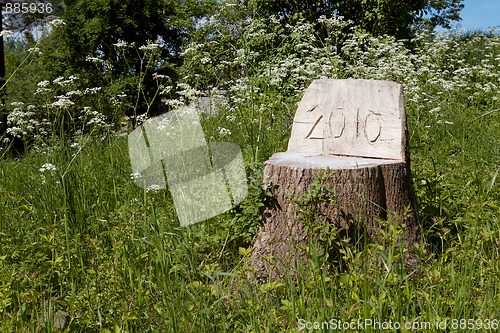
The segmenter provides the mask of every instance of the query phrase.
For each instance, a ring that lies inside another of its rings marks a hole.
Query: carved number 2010
[[[321,127],[323,115],[319,116],[305,138],[314,139],[337,139],[343,137],[345,137],[346,133],[354,133],[351,131],[346,130],[346,126],[355,126],[355,130],[353,140],[358,140],[361,134],[371,143],[375,143],[380,138],[381,132],[381,114],[369,109],[368,112],[362,112],[358,109],[356,113],[355,123],[349,122],[346,117],[343,111],[337,112],[330,112],[327,123],[323,123],[326,127],[326,131],[321,131]]]

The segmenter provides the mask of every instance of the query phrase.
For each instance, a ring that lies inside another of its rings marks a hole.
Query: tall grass
[[[226,101],[215,116],[206,116],[203,124],[208,139],[240,143],[246,159],[251,194],[232,211],[196,225],[180,229],[168,190],[149,191],[136,187],[132,181],[124,134],[67,136],[61,135],[50,145],[34,149],[18,160],[9,158],[0,160],[0,331],[10,332],[259,332],[336,331],[333,326],[362,321],[413,323],[407,331],[442,332],[435,323],[446,323],[446,331],[481,331],[499,326],[500,188],[498,184],[500,147],[499,36],[479,34],[441,37],[421,36],[413,51],[397,41],[355,33],[339,54],[331,50],[331,45],[307,44],[308,29],[297,26],[290,48],[300,42],[302,48],[287,58],[252,59],[252,70],[233,84]],[[246,264],[266,195],[260,187],[260,164],[274,152],[285,150],[296,101],[309,81],[316,76],[391,79],[405,83],[413,178],[418,200],[422,232],[430,246],[417,249],[422,265],[416,273],[398,265],[403,249],[393,248],[399,229],[397,216],[390,220],[392,233],[380,235],[380,242],[357,249],[332,235],[330,240],[337,249],[343,266],[331,269],[313,242],[306,250],[312,263],[301,268],[300,278],[253,284],[244,278],[250,269]],[[377,327],[364,326],[350,331],[371,332],[387,331]],[[235,59],[247,65],[251,59]],[[249,51],[255,45],[247,40]]]

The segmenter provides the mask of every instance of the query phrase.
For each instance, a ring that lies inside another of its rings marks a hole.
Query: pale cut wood
[[[314,81],[306,91],[300,103],[295,116],[288,148],[289,152],[307,153],[321,155],[340,155],[404,160],[405,151],[403,147],[405,123],[402,85],[387,81],[361,80],[333,80],[323,79]]]
[[[307,263],[305,254],[301,249],[309,240],[301,220],[296,218],[295,212],[299,209],[296,201],[301,195],[310,191],[318,173],[330,168],[328,179],[324,185],[328,189],[331,200],[320,205],[319,212],[328,222],[340,229],[355,243],[363,233],[373,238],[379,232],[378,220],[387,218],[389,212],[401,215],[410,207],[410,213],[400,222],[407,226],[398,243],[409,248],[419,240],[417,220],[407,144],[406,119],[402,86],[394,82],[367,80],[314,80],[305,93],[296,113],[287,152],[277,153],[264,163],[263,177],[265,185],[273,190],[273,199],[267,203],[264,214],[265,222],[254,243],[251,262],[254,271],[249,277],[262,280],[283,278],[287,273],[295,276],[297,265]],[[414,266],[414,257],[407,256],[407,263]]]

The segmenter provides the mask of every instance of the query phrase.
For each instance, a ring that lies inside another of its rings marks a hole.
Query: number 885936
[[[53,12],[52,3],[28,3],[22,2],[24,3],[15,2],[17,3],[9,3],[5,4],[5,8],[4,12],[17,14],[20,13],[49,13],[49,14]]]

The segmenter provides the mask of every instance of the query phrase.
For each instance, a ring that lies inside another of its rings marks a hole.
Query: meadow
[[[339,329],[355,332],[445,332],[496,331],[500,324],[500,86],[500,37],[498,32],[419,34],[411,43],[354,31],[346,38],[335,33],[347,23],[334,19],[324,21],[329,30],[326,39],[315,39],[312,24],[305,23],[287,27],[286,37],[273,49],[265,49],[267,44],[282,37],[283,32],[255,20],[245,27],[239,40],[228,39],[194,43],[185,47],[182,84],[168,86],[166,77],[157,76],[158,92],[174,90],[178,93],[165,102],[171,107],[195,103],[202,92],[209,95],[218,112],[201,116],[207,140],[233,142],[242,147],[250,191],[244,202],[230,211],[202,223],[180,228],[169,190],[141,189],[133,183],[128,153],[126,120],[119,111],[123,109],[120,93],[109,99],[99,87],[75,90],[76,76],[61,77],[38,82],[35,94],[14,102],[9,120],[15,134],[33,137],[30,148],[21,156],[13,157],[5,148],[0,154],[0,332],[334,332]],[[398,264],[403,249],[394,247],[395,234],[381,234],[379,244],[355,248],[332,235],[331,242],[340,252],[342,266],[328,269],[327,258],[310,250],[311,264],[303,268],[300,280],[287,279],[254,285],[245,279],[253,237],[262,224],[261,213],[268,194],[262,187],[262,163],[275,152],[285,151],[297,102],[312,79],[324,77],[392,80],[404,84],[413,179],[424,246],[415,249],[421,261],[418,271],[410,271]],[[138,50],[143,53],[145,68],[157,45],[151,41]],[[358,326],[368,318],[372,324]],[[101,66],[100,59],[87,59]],[[124,42],[116,48],[132,47]]]

